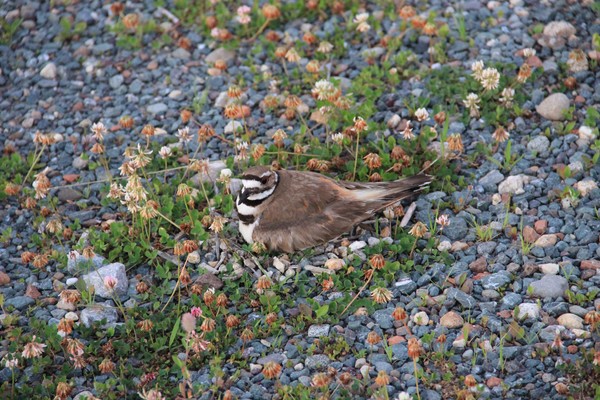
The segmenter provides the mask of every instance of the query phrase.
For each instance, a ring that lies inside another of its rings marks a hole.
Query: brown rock
[[[529,226],[525,226],[523,229],[523,239],[528,243],[534,243],[539,239],[540,235],[540,234],[537,233],[535,229]]]
[[[485,272],[487,268],[487,261],[485,257],[480,257],[474,261],[469,264],[469,268],[472,272],[477,273]]]
[[[70,184],[71,183],[75,182],[79,177],[81,175],[77,174],[64,174],[63,177],[64,181]]]
[[[500,378],[496,377],[491,377],[486,381],[486,385],[490,388],[495,387],[501,385],[503,381]]]
[[[539,57],[535,56],[530,56],[526,61],[527,64],[531,67],[538,68],[542,66],[542,63]]]
[[[76,309],[75,305],[73,303],[69,303],[64,301],[61,299],[56,303],[56,307],[67,311],[75,311]]]
[[[544,220],[539,220],[534,223],[534,228],[536,232],[540,235],[542,235],[546,232],[548,225],[548,221]]]
[[[38,289],[34,286],[30,284],[27,287],[25,294],[25,296],[27,296],[33,299],[37,299],[42,296]]]
[[[11,280],[9,276],[4,272],[0,271],[0,286],[5,285],[6,285],[11,282]]]
[[[147,69],[150,70],[154,70],[158,68],[158,62],[153,60],[149,64],[148,62]]]
[[[582,262],[581,260],[580,268],[584,270],[589,269],[600,269],[600,260],[583,260]]]
[[[388,345],[392,346],[393,345],[401,343],[406,341],[406,339],[401,336],[396,335],[391,337],[388,340]]]
[[[461,328],[464,324],[464,320],[459,314],[454,311],[449,311],[449,312],[443,315],[440,320],[440,324],[445,327],[450,329],[455,328]]]

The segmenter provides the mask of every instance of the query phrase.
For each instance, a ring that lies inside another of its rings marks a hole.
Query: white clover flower
[[[526,48],[524,49],[523,50],[523,54],[524,58],[527,58],[532,57],[536,55],[536,50],[532,48]]]
[[[421,122],[426,120],[429,119],[429,114],[425,108],[420,108],[416,110],[414,115],[417,120],[417,121]]]
[[[514,89],[510,88],[504,88],[501,93],[500,101],[504,106],[508,107],[513,104],[512,103],[515,92]]]
[[[104,135],[107,131],[107,129],[103,123],[101,122],[97,122],[99,123],[94,123],[91,128],[93,135],[94,138],[99,141],[103,140],[104,136]]]
[[[316,51],[325,54],[326,54],[330,53],[333,48],[333,46],[330,42],[326,41],[322,41],[319,45]]]
[[[227,168],[224,168],[220,173],[220,178],[224,180],[227,179],[231,178],[232,174],[232,173],[231,169]]]
[[[486,90],[493,90],[497,88],[499,84],[500,77],[500,73],[494,68],[487,68],[483,70],[481,80],[480,82]]]
[[[480,81],[482,77],[482,73],[484,68],[484,62],[480,60],[473,62],[471,66],[472,74],[472,75],[476,80]]]
[[[159,156],[164,159],[165,159],[171,156],[172,152],[171,148],[167,146],[162,146],[160,150],[159,151]]]
[[[331,137],[332,141],[339,145],[340,145],[343,143],[344,135],[343,133],[339,132],[331,135]]]

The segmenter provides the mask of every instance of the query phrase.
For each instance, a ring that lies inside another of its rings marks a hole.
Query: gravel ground
[[[446,334],[455,376],[473,375],[481,386],[478,397],[511,399],[568,398],[564,388],[574,384],[560,364],[577,362],[586,350],[600,351],[598,335],[584,318],[591,311],[600,310],[600,213],[600,164],[591,162],[596,128],[586,129],[586,110],[600,105],[600,71],[592,45],[592,34],[600,34],[599,16],[586,1],[560,1],[544,2],[513,0],[506,2],[467,1],[462,3],[468,41],[457,40],[447,49],[446,64],[467,71],[474,60],[522,65],[522,48],[535,48],[538,54],[529,60],[541,73],[526,85],[529,98],[522,104],[523,113],[511,128],[512,152],[520,158],[509,171],[486,159],[476,165],[467,161],[479,141],[490,142],[495,127],[473,118],[467,125],[457,118],[450,123],[450,133],[461,133],[465,147],[465,159],[459,173],[470,186],[455,193],[431,192],[416,199],[416,218],[427,222],[440,201],[451,220],[438,245],[452,261],[400,276],[391,286],[394,300],[370,315],[349,315],[335,324],[313,324],[300,334],[282,334],[276,344],[255,340],[246,345],[247,366],[230,389],[235,396],[248,399],[271,398],[274,384],[259,372],[270,359],[284,365],[280,383],[310,385],[313,374],[327,368],[375,377],[382,369],[394,378],[387,388],[391,395],[416,392],[412,361],[408,356],[405,326],[392,318],[394,308],[401,305],[409,315],[411,332],[420,339]],[[53,186],[64,186],[66,176],[76,174],[83,183],[105,178],[104,168],[91,169],[80,148],[84,131],[100,120],[111,130],[105,142],[112,172],[117,175],[123,150],[138,139],[117,127],[120,116],[131,115],[138,125],[151,124],[168,132],[155,140],[168,141],[181,126],[179,112],[205,97],[200,119],[220,132],[228,130],[220,99],[231,83],[255,81],[253,65],[276,76],[284,72],[263,50],[253,51],[247,42],[229,51],[189,28],[179,28],[193,44],[189,51],[176,46],[151,47],[158,35],[145,35],[142,50],[128,50],[116,45],[108,3],[93,1],[52,6],[47,2],[5,0],[0,7],[0,18],[24,20],[9,45],[0,45],[0,149],[15,148],[22,156],[34,152],[33,136],[36,131],[59,134],[63,138],[42,155],[41,162],[53,170],[49,175]],[[19,317],[18,324],[26,333],[34,319],[53,326],[70,311],[55,302],[62,288],[73,284],[74,269],[37,271],[21,263],[21,254],[35,234],[32,214],[11,197],[2,201],[0,231],[12,228],[12,234],[0,249],[0,292],[5,298],[0,325],[8,314]],[[54,190],[59,211],[67,221],[81,220],[84,229],[102,222],[116,209],[102,205],[101,183]],[[376,104],[375,122],[408,116],[403,99],[412,96],[429,97],[434,105],[438,99],[426,80],[401,80],[395,93],[385,94]],[[372,30],[364,41],[348,40],[345,56],[336,60],[331,72],[345,84],[369,64],[361,54],[379,41],[381,35]],[[252,110],[247,124],[260,133],[255,142],[269,143],[268,133],[289,122],[264,113],[258,105],[270,89],[267,80],[246,91],[246,103]],[[342,17],[329,14],[319,21],[294,20],[277,29],[298,40],[309,22],[311,31],[320,38],[333,34]],[[352,350],[335,358],[306,351],[315,341],[342,336]],[[120,276],[122,301],[135,297],[135,274],[150,274],[147,265],[130,271],[112,264],[110,274]],[[572,50],[581,48],[588,56],[591,68],[571,74],[577,83],[569,90],[562,80]],[[450,25],[452,36],[457,36],[454,2],[432,0],[428,8]],[[60,19],[67,16],[87,24],[84,31],[60,42]],[[204,156],[215,162],[232,154],[229,146],[214,138],[207,145]],[[428,37],[403,38],[403,46],[427,62]],[[365,231],[347,249],[366,259],[362,249],[378,245],[380,239]],[[151,1],[126,6],[165,24],[171,23]],[[380,345],[370,350],[365,338],[372,330],[391,339],[393,356],[389,358]],[[74,395],[86,391],[94,393],[94,380],[89,373],[73,377]],[[501,341],[518,312],[525,335],[519,340]],[[450,398],[441,384],[421,387],[422,399]],[[15,370],[17,382],[40,383],[43,377],[29,368]],[[80,322],[104,318],[116,320],[119,316],[74,309]],[[211,386],[213,378],[207,365],[192,374],[193,382]],[[305,258],[289,268],[322,267],[328,256]],[[228,59],[227,74],[211,75],[212,60]],[[574,124],[563,134],[558,121],[570,107]],[[562,351],[540,356],[541,349],[556,343],[557,334],[562,340]],[[509,238],[512,227],[532,246],[524,255],[519,240]],[[489,240],[478,240],[478,225],[488,225],[494,231]],[[11,370],[0,364],[0,382],[11,382]],[[574,198],[561,197],[564,188],[575,187],[581,193]],[[323,304],[340,295],[337,291],[313,298]],[[213,262],[218,256],[214,249],[202,255],[202,262]],[[9,341],[0,337],[0,359],[7,354]],[[299,307],[280,310],[285,318],[299,314]],[[230,377],[238,367],[225,363],[225,374]],[[392,30],[393,23],[384,16],[381,29]],[[327,254],[341,251],[330,245],[321,249]],[[449,289],[443,284],[449,279],[461,283]],[[268,269],[276,277],[285,274],[274,266]],[[306,271],[309,284],[317,284],[314,276]],[[507,214],[506,200],[511,196],[513,206]],[[314,106],[314,100],[305,95],[306,105]],[[560,177],[566,165],[571,176]],[[492,156],[503,163],[501,151]],[[537,34],[530,29],[537,25],[543,29]],[[549,95],[564,92],[564,99]]]

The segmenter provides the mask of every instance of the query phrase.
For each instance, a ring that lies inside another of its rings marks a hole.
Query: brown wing
[[[267,210],[262,213],[260,221],[253,233],[253,239],[263,243],[271,250],[289,252],[313,246],[330,240],[348,231],[352,226],[368,217],[366,203],[362,202],[349,201],[348,196],[344,196],[345,190],[341,188],[332,180],[319,174],[293,171],[279,171],[280,181],[278,188],[268,205],[269,208],[277,208],[271,212]],[[297,188],[302,188],[302,192],[298,192]]]

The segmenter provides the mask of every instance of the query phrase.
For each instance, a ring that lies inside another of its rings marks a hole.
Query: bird
[[[432,176],[421,173],[404,179],[388,182],[360,182],[338,181],[316,172],[287,170],[274,170],[266,166],[255,166],[247,169],[241,176],[242,187],[236,199],[236,208],[239,220],[239,230],[244,240],[249,244],[262,243],[268,251],[274,252],[291,253],[309,248],[332,240],[351,230],[354,226],[368,219],[378,212],[420,191],[431,182]]]

